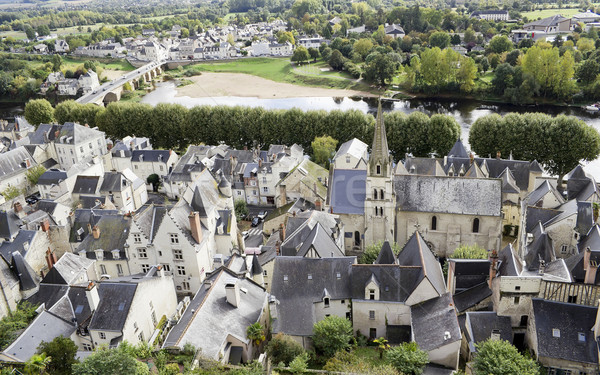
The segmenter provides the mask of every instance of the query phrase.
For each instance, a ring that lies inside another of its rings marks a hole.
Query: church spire
[[[378,103],[378,108],[374,133],[373,141],[369,163],[370,171],[371,175],[387,176],[387,168],[391,168],[390,163],[389,151],[388,146],[382,110],[381,100],[379,98]]]

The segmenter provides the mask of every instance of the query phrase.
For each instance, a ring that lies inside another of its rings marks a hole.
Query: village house
[[[498,21],[509,21],[509,12],[506,10],[483,10],[481,11],[476,11],[471,13],[470,17],[479,19],[483,20]]]
[[[323,205],[327,198],[327,187],[328,171],[322,167],[305,158],[301,163],[278,182],[275,188],[276,193],[275,202],[277,207],[281,207],[291,202],[299,199],[303,199],[313,204],[319,204]]]
[[[108,199],[114,204],[117,209],[124,213],[136,211],[144,205],[148,199],[148,194],[146,188],[145,182],[133,173],[130,169],[127,168],[119,172],[105,172],[102,182],[99,189],[99,194]]]

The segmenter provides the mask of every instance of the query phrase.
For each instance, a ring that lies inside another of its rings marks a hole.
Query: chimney
[[[281,245],[280,241],[276,241],[276,246],[275,244],[276,251],[276,255],[279,256],[280,254],[280,245]]]
[[[55,139],[58,139],[60,135],[60,131],[56,130],[55,133]]]
[[[100,229],[96,224],[92,229],[92,234],[94,239],[99,239],[100,235]]]
[[[470,161],[470,165],[472,165],[474,161],[474,157],[473,153],[470,153],[469,156]]]
[[[201,243],[203,238],[199,215],[200,214],[196,211],[190,213],[188,217],[189,219],[191,235],[197,243]]]
[[[225,286],[227,302],[231,305],[237,308],[239,306],[240,300],[240,291],[237,279],[232,279],[227,281]]]
[[[591,251],[590,247],[586,247],[585,251],[584,252],[583,265],[584,271],[588,271],[587,270],[590,266]]]
[[[263,167],[262,166],[262,159],[259,158],[258,163],[259,168]]]
[[[48,269],[51,269],[57,261],[56,255],[52,252],[50,248],[48,248],[46,252],[45,258],[48,266]]]
[[[589,247],[585,249],[584,258],[584,266],[585,274],[584,283],[587,284],[594,284],[595,282],[598,267],[592,266],[591,261],[591,251]]]
[[[44,232],[48,232],[49,230],[49,221],[46,217],[41,223],[40,225],[40,229]]]
[[[492,250],[491,254],[490,255],[490,260],[489,280],[488,282],[490,289],[492,288],[492,284],[493,280],[496,276],[497,268],[497,264],[498,258],[496,250]]]
[[[285,227],[282,222],[279,228],[280,234],[279,232],[280,237],[280,241],[283,242],[285,239],[286,235],[285,231]]]
[[[496,154],[496,159],[501,159],[501,152],[498,150]]]
[[[23,209],[21,203],[17,201],[18,202],[15,202],[13,206],[13,211],[14,209],[15,213],[17,213],[21,212]]]
[[[92,227],[90,223],[88,223],[87,226],[88,230],[88,234],[92,234]]]
[[[315,207],[316,211],[322,211],[322,204],[320,199],[317,199],[315,202]]]
[[[111,143],[107,143],[107,150],[109,151],[113,148],[113,144]]]
[[[97,288],[95,283],[94,282],[90,282],[86,288],[86,297],[88,301],[91,311],[95,311],[97,308],[99,304],[100,300],[98,292],[98,288]]]

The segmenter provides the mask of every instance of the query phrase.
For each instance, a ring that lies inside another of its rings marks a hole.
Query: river
[[[462,140],[467,143],[470,126],[480,117],[493,113],[503,115],[513,112],[540,112],[555,116],[562,114],[575,116],[594,127],[600,132],[600,116],[598,112],[592,113],[580,108],[545,105],[535,106],[517,106],[509,104],[491,104],[469,99],[463,100],[439,99],[420,99],[385,101],[382,107],[384,111],[400,111],[404,113],[420,111],[429,115],[439,113],[452,115],[462,127]],[[377,99],[349,97],[338,98],[326,97],[301,97],[277,99],[261,99],[254,97],[199,97],[177,96],[177,89],[173,81],[158,83],[155,90],[147,94],[140,102],[154,105],[161,103],[175,103],[190,107],[198,105],[226,105],[231,106],[238,105],[254,107],[263,107],[267,109],[288,109],[295,108],[315,110],[344,110],[355,109],[368,113],[376,114],[377,108]],[[600,158],[586,164],[585,169],[600,180]]]

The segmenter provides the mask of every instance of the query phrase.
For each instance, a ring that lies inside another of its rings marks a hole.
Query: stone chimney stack
[[[201,225],[199,215],[200,214],[196,211],[190,213],[188,217],[189,219],[191,235],[197,243],[201,243],[203,238]]]
[[[91,311],[95,311],[97,308],[99,304],[100,300],[98,292],[98,288],[94,282],[90,282],[86,288],[86,297],[88,301]]]
[[[595,282],[597,271],[597,267],[592,266],[591,261],[591,251],[589,247],[588,246],[585,250],[584,255],[584,263],[583,265],[585,272],[584,284],[595,284]]]
[[[498,150],[496,154],[496,159],[501,159],[501,152]]]
[[[227,281],[225,286],[227,302],[231,305],[237,308],[239,306],[240,300],[240,291],[237,279],[232,279],[228,281]]]
[[[100,235],[100,229],[96,224],[92,229],[92,234],[94,239],[99,239]]]
[[[315,210],[318,211],[322,211],[322,204],[320,199],[317,199],[315,202]]]
[[[282,242],[284,241],[286,237],[285,226],[282,224],[281,223],[279,229],[280,241]]]
[[[491,254],[490,255],[490,260],[489,280],[488,282],[490,289],[492,288],[492,284],[493,280],[496,276],[497,270],[498,255],[496,250],[492,250]]]

